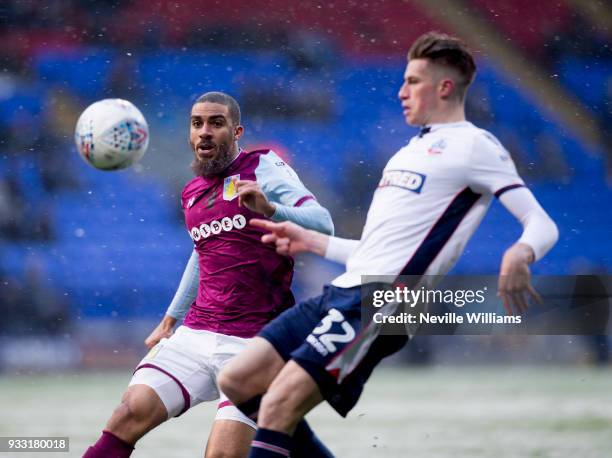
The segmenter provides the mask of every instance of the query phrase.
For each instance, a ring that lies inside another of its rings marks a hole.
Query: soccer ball
[[[149,131],[147,123],[143,115],[131,102],[120,99],[105,99],[96,102],[87,107],[78,119],[75,131],[75,140],[79,154],[87,164],[98,169],[108,171],[126,168],[139,160],[146,152],[149,141]]]

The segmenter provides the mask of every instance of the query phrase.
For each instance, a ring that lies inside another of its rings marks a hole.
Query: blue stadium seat
[[[240,95],[254,87],[278,87],[287,93],[303,95],[318,90],[332,101],[332,118],[323,121],[266,119],[263,128],[254,127],[249,140],[265,143],[273,140],[291,155],[291,161],[304,179],[328,187],[341,203],[350,201],[351,186],[361,179],[375,184],[385,160],[417,131],[404,125],[397,95],[402,79],[403,59],[354,59],[320,74],[298,71],[285,54],[226,53],[192,50],[151,54],[134,58],[148,109],[163,111],[164,120],[177,116],[173,107],[184,106],[206,90],[223,90]],[[65,153],[83,185],[80,190],[59,192],[52,205],[58,241],[51,243],[2,243],[0,267],[14,275],[23,275],[28,257],[37,252],[55,285],[71,297],[74,308],[85,317],[108,316],[158,316],[172,296],[192,247],[176,208],[176,202],[161,183],[130,171],[118,173],[101,173],[81,162],[71,144]],[[481,63],[478,79],[487,94],[495,119],[491,130],[503,140],[505,127],[519,134],[517,145],[521,159],[540,167],[543,153],[534,140],[541,134],[550,134],[558,141],[563,158],[571,168],[571,185],[532,177],[528,184],[559,226],[562,235],[558,245],[533,271],[541,273],[570,273],[572,262],[585,258],[611,268],[612,260],[601,248],[609,242],[612,217],[601,208],[601,202],[610,202],[611,192],[604,182],[604,165],[600,155],[577,140],[569,129],[532,101],[531,96],[486,61]],[[36,68],[44,82],[41,88],[0,101],[0,121],[10,118],[20,111],[40,117],[44,88],[60,83],[89,99],[103,96],[115,54],[92,49],[70,54],[46,53],[36,57]],[[460,273],[497,273],[503,251],[516,240],[522,229],[498,202],[494,204],[453,272]],[[611,74],[604,65],[586,67],[585,62],[567,61],[562,75],[576,75],[576,80],[566,81],[590,104],[600,101],[603,74]],[[0,153],[0,176],[16,175],[27,187],[28,199],[40,199],[44,194],[39,169],[30,157],[16,161]],[[364,176],[353,175],[352,169],[358,164],[369,170]],[[245,112],[245,125],[254,124]]]
[[[40,78],[51,85],[62,85],[93,101],[102,96],[115,60],[115,53],[110,51],[96,48],[85,48],[77,52],[53,51],[38,54],[35,59],[34,66]]]

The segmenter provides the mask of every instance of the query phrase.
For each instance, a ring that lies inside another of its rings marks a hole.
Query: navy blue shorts
[[[408,340],[407,336],[378,335],[378,329],[370,325],[362,329],[361,316],[361,287],[343,288],[327,285],[320,296],[306,300],[285,311],[262,329],[259,335],[269,341],[286,361],[292,359],[304,369],[314,379],[327,402],[342,416],[346,416],[358,401],[364,386],[376,365],[385,357],[396,352],[403,347]]]

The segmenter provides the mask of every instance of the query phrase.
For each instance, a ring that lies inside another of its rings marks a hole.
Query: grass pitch
[[[571,457],[612,457],[612,369],[595,369],[584,367],[483,367],[381,368],[372,377],[359,403],[346,420],[326,406],[319,407],[308,416],[311,426],[338,457],[532,457],[536,458]],[[130,370],[123,373],[106,373],[0,376],[0,436],[70,436],[70,453],[0,453],[0,457],[81,456],[87,446],[96,440],[107,418],[118,401],[130,378]],[[214,415],[215,403],[198,406],[179,418],[166,423],[148,435],[138,445],[132,457],[202,457],[207,434]]]

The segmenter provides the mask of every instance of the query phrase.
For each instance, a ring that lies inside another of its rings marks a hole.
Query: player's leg
[[[205,455],[206,458],[242,458],[248,455],[250,444],[254,436],[257,426],[255,422],[247,417],[241,412],[222,394],[214,423],[208,439]]]
[[[236,356],[225,365],[218,376],[218,381],[221,391],[248,417],[256,420],[262,396],[289,359],[292,351],[300,346],[313,327],[320,321],[323,312],[321,306],[324,302],[325,293],[323,295],[301,303],[285,311],[261,330],[260,335],[250,340],[247,346]]]
[[[218,376],[218,382],[221,390],[236,406],[240,406],[265,392],[272,381],[284,366],[285,362],[274,346],[266,339],[259,337],[254,337],[242,351],[227,363]],[[257,407],[253,411],[244,412],[250,417],[257,412]]]
[[[240,407],[240,411],[234,405],[226,406],[224,400],[226,394],[222,392],[220,406],[207,447],[206,456],[247,456],[256,428],[255,420],[258,414],[261,398],[278,373],[283,369],[285,362],[272,344],[264,338],[256,337],[250,341],[246,347],[226,364],[218,378],[220,389],[229,391]],[[332,455],[319,440],[306,422],[302,420],[296,429],[295,436],[300,447],[291,451],[291,455],[297,458],[307,458],[327,457]],[[232,455],[227,455],[222,453],[229,453],[226,446],[231,440],[232,446]],[[252,424],[250,432],[242,426]],[[230,419],[235,421],[220,421],[218,420]],[[243,425],[236,425],[239,421]],[[248,383],[243,382],[248,379]]]
[[[323,397],[316,383],[308,373],[294,361],[289,361],[283,368],[275,379],[262,399],[257,426],[292,434],[301,418],[305,416],[310,410],[323,401]]]
[[[216,348],[212,359],[215,363],[217,378],[220,387],[225,386],[232,387],[235,395],[236,387],[244,388],[235,383],[235,379],[249,374],[254,381],[247,389],[240,389],[240,395],[248,399],[261,393],[284,363],[279,355],[267,348],[266,342],[258,342],[258,339],[245,339],[233,336],[226,336],[218,335]],[[257,426],[255,421],[247,416],[230,401],[225,393],[221,391],[216,417],[208,440],[205,454],[207,458],[229,457],[236,458],[247,457]],[[228,379],[222,381],[219,372],[228,368]],[[251,402],[254,406],[254,416],[260,406],[255,402]],[[234,367],[236,358],[238,362]]]
[[[256,426],[251,426],[246,423],[234,420],[215,420],[208,441],[205,453],[205,458],[232,458],[247,457],[256,432]],[[331,457],[333,456],[320,441],[309,427],[305,421],[299,423],[293,436],[293,447],[291,451],[291,456],[295,458],[308,458]]]
[[[259,414],[258,429],[251,452],[251,458],[280,456],[294,446],[290,434],[303,415],[324,399],[339,413],[344,416],[349,412],[359,399],[363,386],[380,360],[400,349],[407,341],[406,336],[379,336],[380,329],[373,326],[362,328],[361,319],[361,292],[359,288],[344,289],[332,288],[324,301],[328,313],[311,330],[298,348],[291,352],[291,359],[275,379],[263,399]]]
[[[149,431],[168,419],[168,413],[164,404],[154,389],[149,386],[143,384],[131,385],[124,394],[119,405],[112,414],[106,425],[105,430],[111,433],[129,443],[134,444]]]
[[[286,311],[265,327],[260,334],[243,353],[230,362],[222,372],[220,387],[247,414],[252,418],[256,418],[258,412],[262,394],[267,390],[273,380],[290,358],[291,352],[302,344],[305,338],[326,312],[321,308],[327,293],[327,288],[325,293],[321,296],[299,304]],[[291,456],[298,457],[328,457],[332,455],[314,434],[306,422],[302,420],[295,426],[294,441],[295,447],[291,449]],[[269,355],[274,355],[273,363],[269,363],[270,371],[266,371],[266,376],[257,379],[258,389],[249,391],[251,384],[251,375],[263,366],[257,356],[260,352]],[[249,367],[249,363],[253,363],[253,368]]]
[[[256,429],[242,422],[232,420],[215,420],[207,444],[205,454],[205,458],[243,458],[248,456],[251,442],[255,434]]]
[[[121,457],[128,457],[133,449],[134,444],[149,431],[167,419],[180,415],[192,406],[204,401],[212,400],[218,398],[218,390],[212,371],[202,364],[206,357],[195,353],[194,349],[207,348],[214,338],[206,334],[202,335],[181,326],[170,339],[164,339],[149,352],[141,362],[134,374],[120,405],[116,408],[106,426],[101,438],[84,454],[87,458],[112,456]]]
[[[257,427],[256,422],[247,417],[229,401],[229,400],[221,391],[216,416],[208,440],[205,453],[205,458],[243,458],[248,455],[250,444],[254,436]],[[227,364],[230,354],[226,354],[223,358],[222,364]],[[240,345],[235,347],[236,351],[245,346],[244,340]],[[228,340],[233,338],[227,337]]]
[[[316,384],[309,374],[294,362],[290,360],[283,368],[270,386],[267,392],[263,397],[259,414],[258,427],[249,456],[253,458],[264,457],[300,456],[309,457],[332,456],[330,452],[312,433],[302,419],[304,415],[323,400],[322,396]],[[298,429],[303,430],[296,435]],[[303,434],[309,432],[310,436]]]
[[[122,397],[121,402],[111,415],[100,438],[85,454],[85,458],[92,458],[109,456],[128,457],[131,453],[137,441],[148,432],[168,419],[168,410],[166,405],[173,405],[172,410],[179,413],[184,404],[182,393],[174,381],[166,375],[152,369],[142,369],[136,372],[128,388]],[[162,393],[164,402],[158,393]]]
[[[266,327],[261,333],[282,355],[283,361],[287,361],[269,386],[261,401],[258,422],[258,429],[252,444],[250,458],[263,457],[295,456],[312,457],[329,457],[333,456],[312,432],[303,419],[304,415],[324,399],[314,379],[301,367],[290,359],[293,353],[305,346],[309,346],[306,339],[310,334],[312,329],[320,327],[322,316],[327,314],[325,308],[329,297],[325,293],[315,304],[316,314],[305,313],[303,317],[293,316],[297,313],[287,313],[287,320],[283,315]],[[292,342],[291,348],[284,344],[288,341]]]
[[[250,407],[259,407],[259,401],[256,397],[265,393],[272,382],[284,365],[291,357],[291,352],[302,345],[303,341],[313,328],[327,312],[323,308],[328,289],[326,288],[323,295],[300,303],[286,310],[263,328],[259,335],[251,340],[243,350],[223,367],[218,377],[219,386],[222,392],[240,409],[246,408],[246,415],[252,417],[257,411]]]

